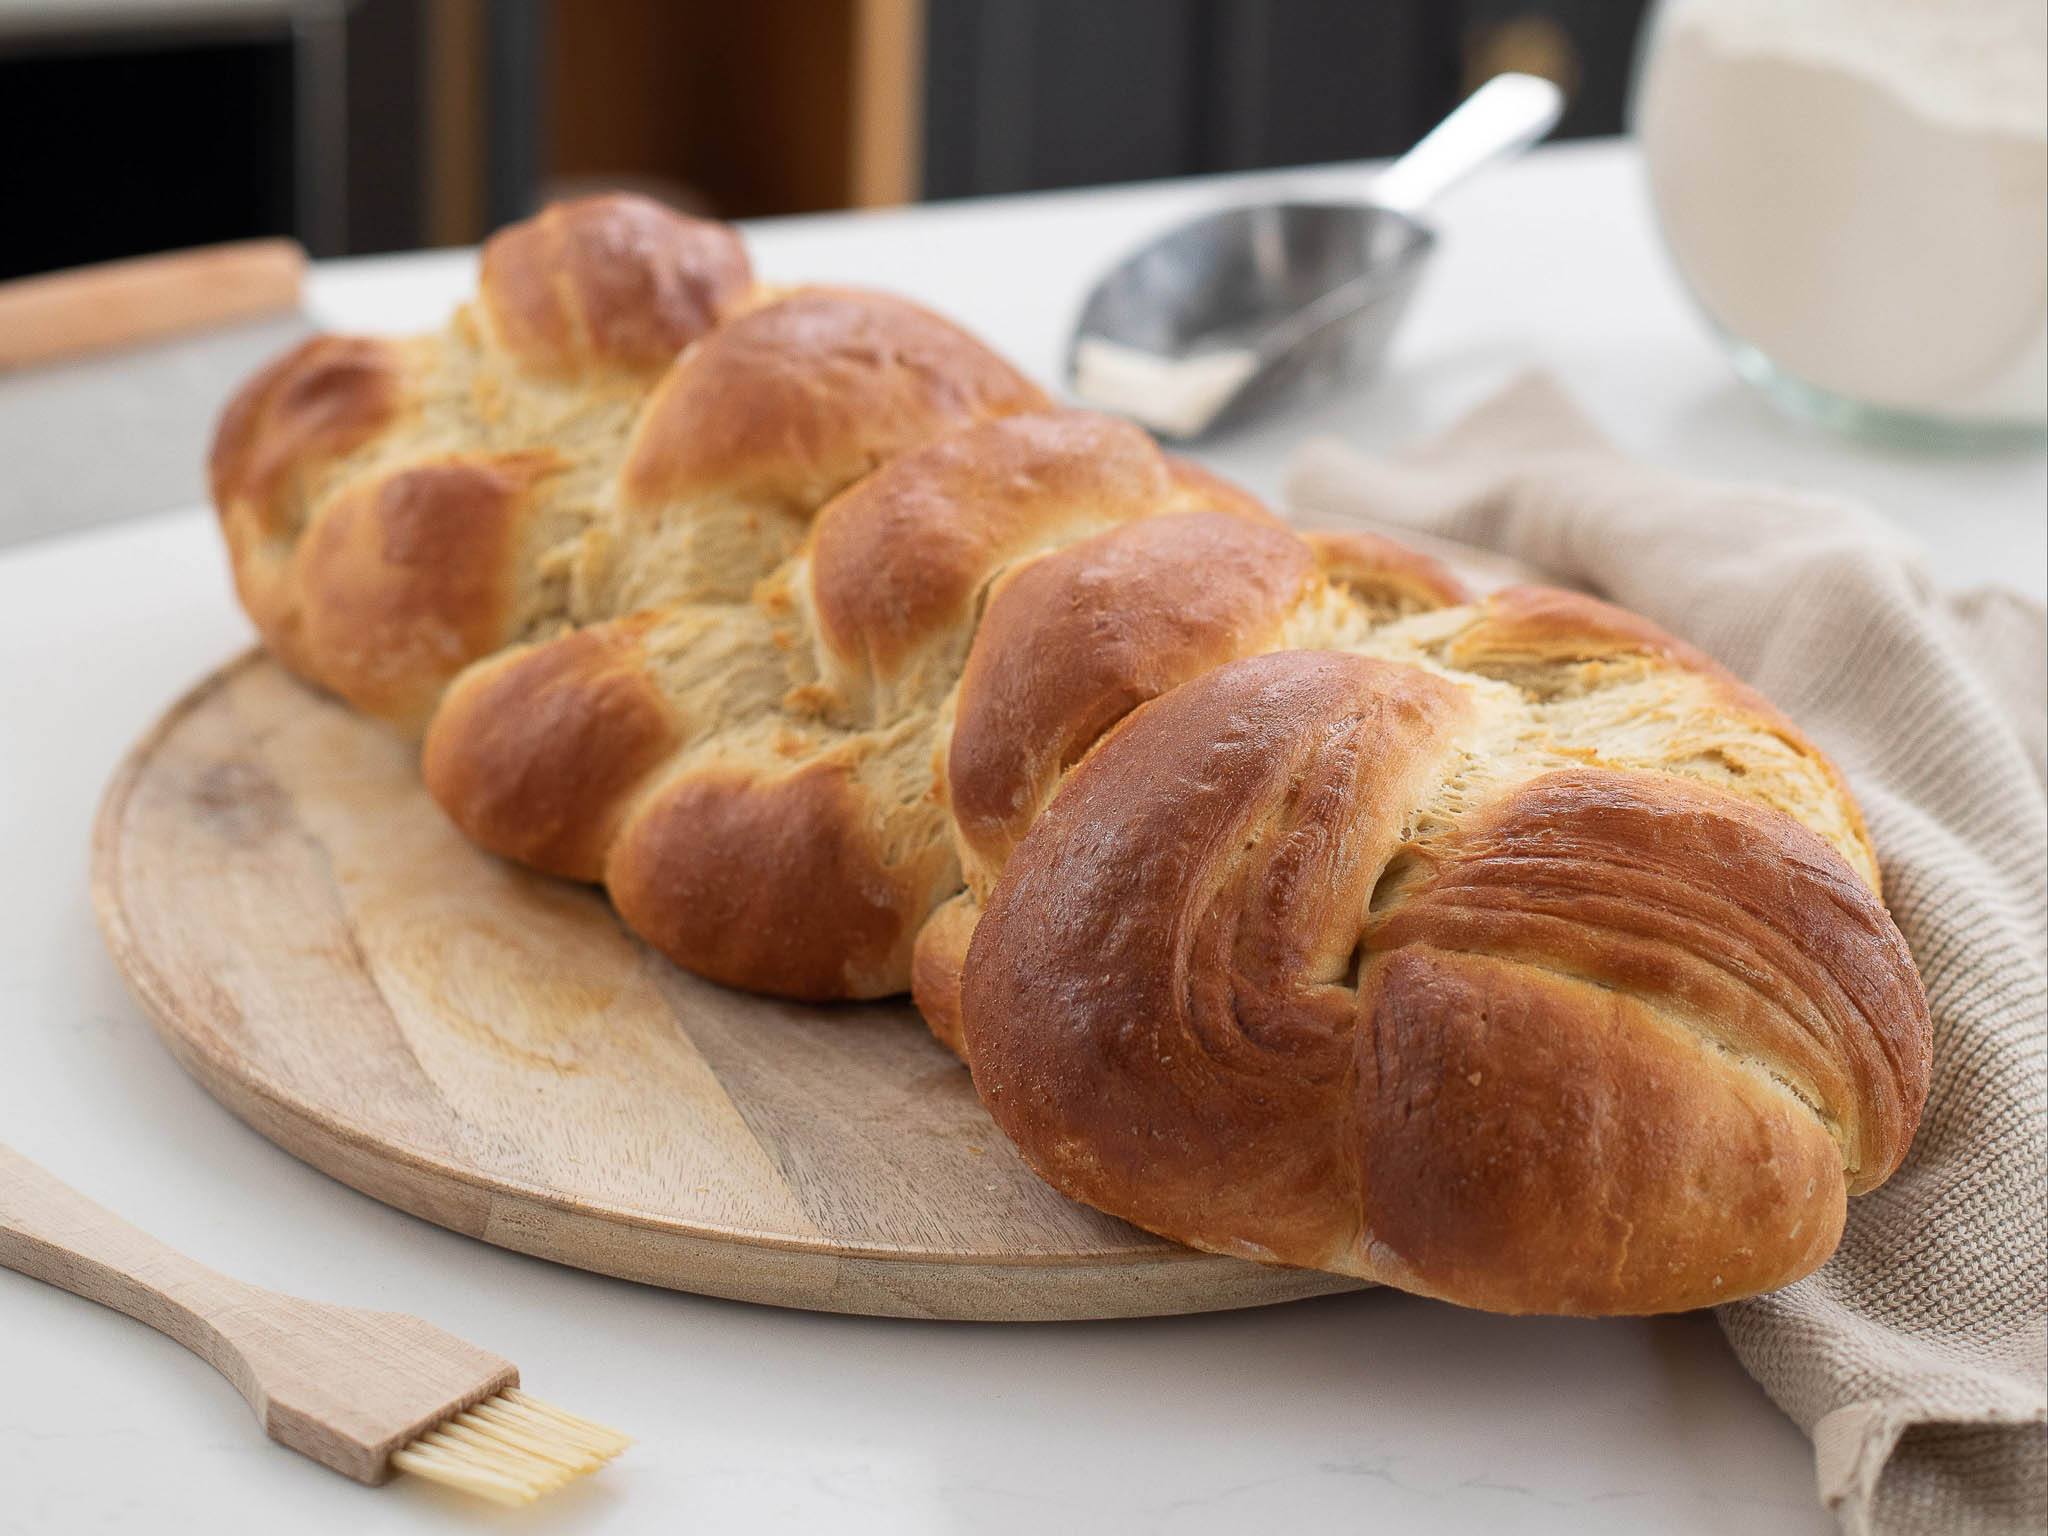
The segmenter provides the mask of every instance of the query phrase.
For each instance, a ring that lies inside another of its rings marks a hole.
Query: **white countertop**
[[[1373,1531],[1824,1532],[1805,1440],[1740,1371],[1709,1316],[1594,1322],[1489,1318],[1384,1290],[1212,1317],[1072,1325],[977,1326],[818,1316],[697,1298],[594,1277],[481,1245],[380,1206],[278,1152],[205,1097],[160,1047],[102,951],[85,894],[85,841],[100,788],[130,742],[186,684],[248,641],[205,513],[188,509],[0,552],[0,805],[7,806],[0,874],[0,1137],[192,1256],[262,1284],[342,1302],[413,1311],[519,1362],[534,1392],[634,1432],[641,1444],[608,1472],[524,1513],[501,1513],[416,1484],[364,1490],[265,1442],[231,1388],[164,1338],[82,1301],[0,1271],[0,1532],[731,1532],[1239,1532],[1328,1526]],[[1443,211],[1446,245],[1380,385],[1202,455],[1270,494],[1289,445],[1310,427],[1383,448],[1443,422],[1523,365],[1552,366],[1624,445],[1666,463],[1858,493],[1929,539],[1940,579],[2043,588],[2043,456],[1936,460],[1844,447],[1781,423],[1731,379],[1661,263],[1628,153],[1597,146],[1551,151],[1458,192]],[[768,274],[892,286],[952,312],[1047,380],[1088,276],[1148,229],[1222,197],[1217,185],[1180,184],[759,225],[752,234]],[[317,271],[310,305],[323,323],[383,329],[433,323],[470,281],[468,257],[441,255],[335,264]]]

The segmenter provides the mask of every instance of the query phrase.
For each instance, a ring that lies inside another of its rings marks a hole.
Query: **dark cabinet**
[[[1405,149],[1479,81],[1509,67],[1549,74],[1574,92],[1565,135],[1619,132],[1632,47],[1644,0],[1052,0],[927,0],[923,188],[926,197],[962,196],[1391,155]]]
[[[1397,154],[1481,80],[1507,67],[1551,74],[1573,93],[1564,134],[1617,132],[1643,0],[244,0],[163,0],[151,6],[0,5],[0,277],[154,250],[264,234],[295,233],[317,256],[473,240],[549,195],[586,185],[640,185],[694,208],[735,216],[1075,186]]]

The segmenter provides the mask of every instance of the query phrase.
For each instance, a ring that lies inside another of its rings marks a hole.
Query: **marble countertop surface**
[[[0,1532],[594,1532],[1189,1533],[1311,1529],[1458,1532],[1824,1533],[1806,1441],[1739,1369],[1709,1315],[1597,1322],[1489,1317],[1382,1290],[1207,1317],[1067,1325],[963,1325],[812,1315],[657,1291],[489,1248],[378,1205],[273,1149],[190,1083],[161,1048],[101,949],[85,890],[85,848],[98,793],[129,744],[184,686],[248,642],[205,512],[188,507],[0,549],[0,827],[1,1136],[72,1183],[200,1260],[264,1285],[341,1302],[415,1312],[519,1362],[536,1393],[630,1430],[641,1443],[608,1472],[526,1512],[497,1512],[420,1485],[362,1489],[267,1443],[228,1385],[164,1338],[74,1298],[0,1271]],[[1551,150],[1461,190],[1442,208],[1445,245],[1381,381],[1201,454],[1270,495],[1289,448],[1310,430],[1385,449],[1444,423],[1524,366],[1552,367],[1624,446],[1670,465],[1861,495],[1928,541],[1940,580],[2042,588],[2042,456],[1933,460],[1833,443],[1780,421],[1729,376],[1660,258],[1631,152],[1598,145]],[[759,224],[749,232],[768,276],[887,285],[950,311],[1049,381],[1087,279],[1149,229],[1248,191],[1231,179]],[[473,257],[453,253],[330,264],[315,271],[307,306],[316,324],[387,329],[434,324],[472,282]],[[1327,191],[1363,187],[1363,169],[1307,177]]]

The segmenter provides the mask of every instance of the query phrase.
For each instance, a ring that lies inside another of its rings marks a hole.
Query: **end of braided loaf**
[[[319,337],[252,381],[221,424],[213,486],[245,603],[278,657],[302,675],[424,740],[426,786],[475,842],[539,870],[606,885],[624,920],[670,959],[714,980],[794,998],[872,997],[907,990],[1031,1163],[1063,1192],[1197,1247],[1348,1272],[1498,1310],[1649,1311],[1727,1300],[1803,1275],[1834,1246],[1846,1195],[1880,1183],[1902,1156],[1926,1092],[1928,1019],[1911,963],[1876,895],[1876,861],[1840,773],[1767,703],[1655,626],[1579,595],[1518,588],[1475,601],[1440,564],[1367,534],[1294,534],[1250,497],[1109,418],[1054,408],[1034,385],[945,319],[881,293],[759,287],[733,232],[615,197],[554,207],[486,247],[481,298],[438,336],[400,343]]]
[[[1695,1308],[1789,1283],[1833,1251],[1848,1195],[1882,1182],[1905,1153],[1927,1085],[1927,1022],[1916,973],[1881,903],[1835,848],[1787,815],[1671,772],[1557,753],[1561,707],[1377,656],[1301,650],[1245,660],[1212,672],[1137,712],[1092,755],[1016,851],[967,952],[960,1004],[965,1050],[988,1108],[1043,1175],[1072,1196],[1204,1249],[1346,1272],[1494,1310],[1592,1314]]]

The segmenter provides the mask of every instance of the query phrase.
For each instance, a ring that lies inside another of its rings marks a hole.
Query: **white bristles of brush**
[[[393,1467],[501,1504],[516,1506],[528,1504],[574,1479],[598,1469],[632,1444],[630,1436],[548,1405],[513,1387],[459,1414],[391,1455]]]

